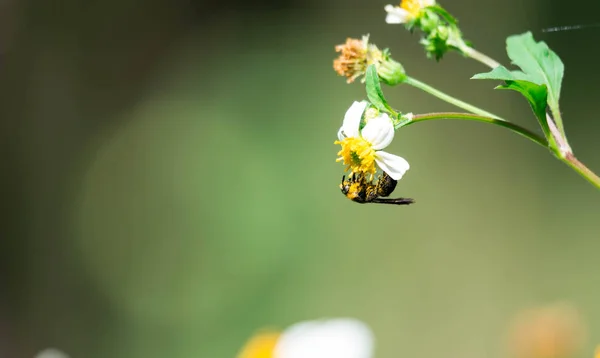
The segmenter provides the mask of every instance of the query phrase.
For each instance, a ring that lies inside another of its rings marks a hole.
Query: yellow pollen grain
[[[246,344],[236,358],[274,358],[274,349],[280,336],[280,332],[263,332],[252,337]]]

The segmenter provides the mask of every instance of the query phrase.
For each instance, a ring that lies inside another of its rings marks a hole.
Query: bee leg
[[[373,188],[369,188],[366,193],[366,202],[375,202],[376,199],[377,201],[378,195],[375,189]]]

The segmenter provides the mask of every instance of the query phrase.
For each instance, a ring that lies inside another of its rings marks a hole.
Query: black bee
[[[344,195],[351,200],[360,203],[376,203],[400,205],[408,205],[414,203],[414,199],[408,198],[387,198],[394,190],[397,184],[397,180],[392,179],[387,173],[383,172],[383,173],[376,183],[367,180],[365,176],[360,174],[354,174],[347,179],[343,175],[340,189]]]

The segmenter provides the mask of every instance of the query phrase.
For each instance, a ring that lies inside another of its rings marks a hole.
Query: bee
[[[387,173],[384,172],[377,181],[378,182],[368,181],[364,175],[355,173],[347,179],[343,175],[340,187],[342,193],[351,200],[360,203],[376,203],[400,205],[408,205],[414,203],[414,199],[408,198],[387,198],[394,190],[397,184],[397,180],[392,179]]]

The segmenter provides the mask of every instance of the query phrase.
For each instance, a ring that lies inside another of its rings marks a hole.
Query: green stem
[[[528,130],[506,121],[498,120],[491,118],[479,117],[468,114],[456,113],[439,113],[424,115],[417,115],[406,125],[419,121],[450,118],[458,119],[473,120],[490,123],[509,128],[513,131],[553,151],[557,158],[566,164],[598,189],[600,189],[600,177],[588,168],[574,156],[568,144],[562,123],[560,111],[556,108],[551,108],[552,112],[555,117],[555,121],[558,128],[554,129],[560,133],[553,133],[553,137],[559,143],[559,152],[557,153],[553,148],[549,148],[547,140],[533,133]],[[493,69],[501,65],[500,63],[468,46],[465,45],[460,47],[464,54],[471,58],[484,64]],[[547,120],[550,127],[554,126],[554,121],[547,116]],[[477,114],[468,108],[460,107]],[[493,115],[488,117],[499,117]]]
[[[486,111],[453,97],[430,86],[409,76],[408,75],[404,83],[411,85],[428,93],[438,98],[456,106],[472,113],[478,114],[483,117],[487,117],[494,118],[498,120],[504,121],[501,117]]]
[[[431,113],[418,115],[414,115],[412,119],[407,123],[403,123],[399,126],[407,126],[415,123],[432,120],[452,119],[467,120],[475,121],[497,125],[508,129],[530,140],[539,145],[551,150],[548,145],[546,138],[538,135],[525,128],[510,122],[480,115],[468,113],[441,112],[437,113]],[[574,170],[589,182],[600,190],[600,177],[597,175],[581,162],[570,152],[563,156],[559,152],[555,153],[557,158]]]
[[[548,105],[549,109],[552,114],[552,118],[548,119],[550,120],[554,120],[558,129],[564,140],[566,143],[566,133],[564,129],[562,118],[562,116],[558,107],[559,106],[552,106]]]
[[[548,149],[548,143],[545,138],[536,134],[525,128],[510,122],[476,114],[466,113],[442,112],[438,113],[431,113],[418,115],[414,115],[411,121],[403,125],[405,126],[419,122],[431,120],[449,119],[470,120],[493,124],[507,128],[520,135],[527,138],[536,143]]]
[[[556,106],[549,106],[551,112],[554,118],[547,115],[546,117],[548,125],[551,129],[554,125],[558,131],[553,133],[553,140],[558,144],[561,151],[562,157],[571,152],[571,150],[567,140],[560,111]],[[465,55],[493,69],[501,65],[501,64],[490,57],[465,44],[458,47]]]
[[[474,59],[480,62],[493,69],[501,65],[500,64],[500,63],[491,58],[469,46],[465,45],[464,46],[460,46],[459,48],[465,55]]]
[[[600,189],[600,177],[593,172],[588,168],[581,162],[571,153],[567,153],[565,157],[559,157],[559,159],[569,166],[584,178],[597,188]]]

